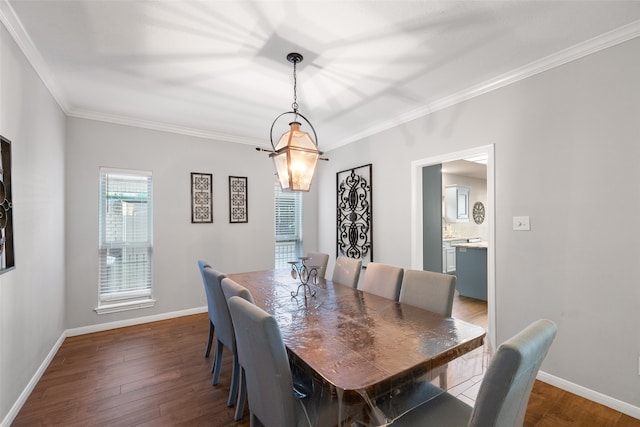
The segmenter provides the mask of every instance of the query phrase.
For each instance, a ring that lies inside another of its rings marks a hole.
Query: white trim
[[[571,382],[539,370],[537,379],[566,391],[603,405],[637,419],[640,419],[640,407],[634,406],[625,402],[595,391]]]
[[[190,309],[137,318],[100,324],[78,328],[68,329],[63,332],[25,388],[0,424],[0,427],[9,427],[19,412],[60,348],[66,338],[76,336],[141,324],[164,320],[207,312],[207,306]]]
[[[64,331],[53,346],[31,379],[0,424],[0,427],[9,427],[27,400],[58,351],[63,343],[67,336],[66,331]]]
[[[99,166],[99,178],[101,178],[103,174],[116,174],[127,175],[127,178],[134,178],[132,179],[140,178],[140,180],[146,179],[149,177],[153,177],[153,171],[149,170],[142,170],[130,169],[116,168],[105,166]]]
[[[130,326],[175,318],[179,317],[207,312],[207,306],[194,308],[148,316],[111,322],[92,325],[78,328],[68,329],[66,333],[68,337],[115,329]]]
[[[476,85],[467,88],[457,93],[453,94],[376,124],[326,148],[326,152],[384,131],[400,125],[471,99],[478,96],[506,86],[581,58],[640,36],[640,20],[631,23],[542,58]]]
[[[65,114],[68,114],[68,103],[63,95],[63,91],[59,87],[53,75],[48,68],[45,62],[18,18],[8,0],[0,0],[0,20],[21,50],[43,83]]]
[[[263,140],[231,135],[217,132],[191,128],[165,123],[144,120],[83,110],[74,110],[65,113],[70,117],[79,118],[129,126],[165,132],[170,133],[197,137],[224,142],[237,143],[247,145],[263,147],[271,149],[272,147]]]
[[[495,188],[494,145],[492,144],[462,151],[443,154],[428,158],[411,161],[411,268],[422,270],[423,264],[422,190],[422,168],[426,166],[463,159],[481,154],[487,154],[487,207],[488,237],[487,262],[488,328],[487,334],[491,347],[495,352],[496,344],[496,331],[497,327],[495,302],[496,296],[495,287]]]
[[[113,313],[138,309],[149,308],[155,306],[156,300],[154,299],[147,299],[145,300],[131,301],[109,304],[103,304],[93,309],[97,314],[101,315]]]
[[[379,123],[325,148],[326,151],[332,150],[407,122],[500,88],[599,51],[616,45],[640,36],[640,20],[638,20],[535,61],[494,78],[470,87],[455,94],[440,99]],[[217,132],[189,128],[165,123],[154,122],[82,110],[71,110],[48,67],[15,13],[8,0],[0,0],[0,19],[56,101],[67,116],[94,120],[155,130],[228,142],[265,147],[264,140],[224,134]]]
[[[103,324],[65,330],[56,342],[40,366],[0,424],[0,427],[9,427],[17,415],[60,348],[66,338],[81,335],[163,320],[207,312],[207,306],[139,318],[113,322]],[[611,408],[635,418],[640,419],[640,408],[565,380],[561,378],[539,371],[537,379],[562,389]]]

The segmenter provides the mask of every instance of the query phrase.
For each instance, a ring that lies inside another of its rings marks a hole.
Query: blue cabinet
[[[487,301],[487,247],[469,246],[461,245],[456,247],[456,287],[460,295]]]

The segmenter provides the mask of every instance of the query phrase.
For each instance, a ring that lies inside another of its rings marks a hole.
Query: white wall
[[[12,186],[14,225],[15,269],[0,275],[0,423],[5,419],[36,372],[64,331],[65,239],[64,147],[65,119],[64,115],[10,36],[4,26],[0,25],[0,134],[11,141],[12,159]]]
[[[196,262],[201,257],[227,273],[272,268],[274,263],[273,165],[268,156],[251,147],[81,119],[66,118],[4,27],[0,25],[0,134],[12,141],[15,254],[16,268],[0,276],[0,424],[8,423],[14,417],[68,329],[87,328],[113,322],[137,322],[136,318],[163,315],[206,307],[206,300]],[[155,307],[99,316],[93,310],[97,303],[98,172],[100,166],[148,170],[154,173],[154,287]],[[214,178],[214,224],[190,224],[190,172],[211,172]],[[230,224],[228,217],[228,179],[229,175],[248,176],[248,224]],[[303,198],[303,232],[305,251],[317,248],[317,194],[314,189]]]
[[[207,306],[202,281],[197,268],[197,259],[207,260],[216,268],[227,273],[274,268],[274,217],[273,190],[275,181],[273,164],[265,153],[259,153],[251,146],[220,142],[88,120],[68,119],[67,176],[67,306],[66,327],[74,328]],[[154,192],[154,231],[153,286],[156,305],[151,308],[98,316],[93,310],[97,304],[98,240],[98,179],[100,166],[153,171]],[[214,222],[210,224],[191,224],[190,207],[190,172],[213,173]],[[230,175],[248,177],[249,223],[229,224],[228,179]],[[304,197],[305,244],[315,247],[315,197]]]
[[[562,381],[622,403],[640,414],[640,377],[637,370],[640,351],[640,289],[635,268],[640,258],[638,221],[631,220],[640,212],[640,60],[640,37],[605,50],[328,153],[331,161],[319,176],[319,248],[332,254],[335,247],[335,172],[362,164],[373,163],[373,202],[375,260],[407,267],[411,264],[410,161],[417,160],[495,143],[497,336],[500,343],[537,318],[550,318],[559,325],[559,333],[541,369]],[[513,232],[512,216],[530,215],[531,232]]]

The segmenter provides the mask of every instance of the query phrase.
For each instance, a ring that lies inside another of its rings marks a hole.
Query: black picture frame
[[[11,174],[12,167],[11,156],[11,141],[0,135],[0,160],[1,164],[0,168],[0,274],[7,272],[15,268],[13,225],[13,211]]]
[[[336,256],[346,256],[357,259],[361,259],[363,267],[373,260],[373,222],[372,201],[373,197],[372,184],[372,164],[368,164],[337,172],[336,177],[337,212],[336,239]]]
[[[233,176],[229,176],[229,223],[248,223],[248,177]]]
[[[211,173],[201,173],[191,172],[191,223],[213,223],[213,201],[212,180],[213,178]]]

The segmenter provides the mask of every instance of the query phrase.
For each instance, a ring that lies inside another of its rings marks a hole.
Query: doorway
[[[467,150],[416,160],[411,163],[411,191],[412,207],[411,211],[412,233],[411,263],[413,268],[422,270],[424,266],[423,191],[423,169],[427,167],[471,158],[479,156],[486,156],[487,160],[486,169],[486,177],[487,183],[486,194],[485,219],[488,228],[487,235],[487,303],[488,329],[486,333],[493,351],[495,348],[496,315],[495,302],[495,194],[494,165],[494,145],[488,145]]]

